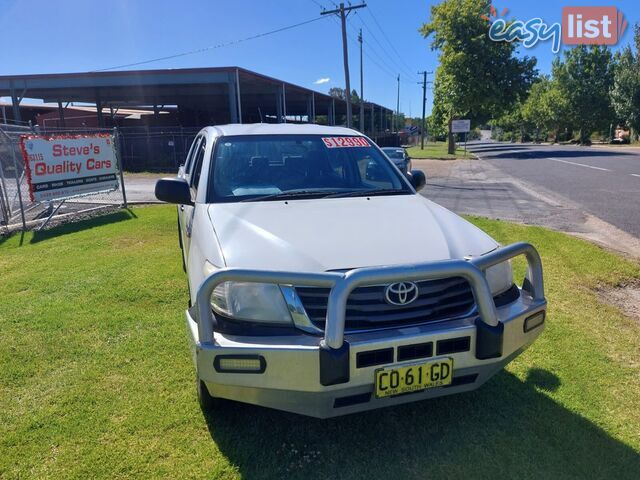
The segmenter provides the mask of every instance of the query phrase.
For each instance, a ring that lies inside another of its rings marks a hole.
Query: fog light
[[[266,369],[266,360],[261,356],[255,355],[223,355],[221,356],[216,356],[214,360],[214,367],[217,372],[224,373],[263,373]]]
[[[523,328],[525,333],[530,331],[540,326],[544,323],[545,319],[545,311],[541,311],[525,319]]]

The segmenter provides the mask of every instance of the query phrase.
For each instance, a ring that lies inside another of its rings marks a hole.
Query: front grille
[[[415,282],[418,288],[418,297],[411,304],[399,306],[387,303],[385,299],[385,290],[387,285],[366,286],[355,289],[348,298],[345,329],[350,331],[422,324],[434,322],[467,315],[475,305],[473,294],[469,283],[461,277],[451,277],[444,279]],[[318,327],[324,330],[328,297],[330,289],[315,287],[295,287],[310,320]]]

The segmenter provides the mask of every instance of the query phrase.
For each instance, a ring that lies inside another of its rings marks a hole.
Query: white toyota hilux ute
[[[190,292],[190,308],[184,313],[196,371],[199,398],[203,408],[212,408],[219,397],[324,418],[476,389],[523,351],[543,331],[546,309],[541,261],[537,251],[526,242],[502,246],[468,222],[415,192],[425,186],[425,175],[418,170],[403,174],[369,138],[351,129],[313,125],[273,124],[249,124],[208,127],[199,132],[177,177],[158,180],[155,191],[158,199],[178,205],[179,238]],[[529,266],[521,285],[514,284],[510,259],[523,255]]]

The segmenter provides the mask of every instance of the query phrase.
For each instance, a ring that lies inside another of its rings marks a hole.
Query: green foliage
[[[511,110],[505,113],[497,119],[489,122],[492,127],[494,138],[499,141],[524,141],[527,137],[524,130],[524,121],[522,113],[522,105],[518,103],[513,106]]]
[[[610,92],[613,82],[613,64],[611,51],[605,47],[597,45],[588,46],[580,45],[564,52],[564,62],[557,57],[552,66],[553,79],[557,81],[562,96],[567,99],[568,107],[568,116],[572,123],[580,132],[579,143],[589,143],[591,134],[597,130],[607,130],[614,119],[614,113],[611,105]]]
[[[552,131],[556,132],[556,138],[561,127],[566,124],[568,120],[569,110],[568,100],[561,90],[558,82],[551,79],[547,76],[544,76],[532,86],[528,97],[521,107],[522,118],[526,124],[531,125],[535,130],[536,140],[541,137],[546,137],[546,132]]]
[[[505,42],[494,42],[488,36],[488,23],[480,16],[489,14],[490,0],[445,0],[431,7],[431,18],[420,30],[424,37],[431,37],[431,48],[440,51],[440,64],[436,72],[434,84],[434,105],[431,123],[445,129],[450,118],[470,118],[473,124],[485,123],[488,119],[498,117],[508,110],[520,99],[524,97],[536,76],[535,59],[527,57],[519,58],[514,56],[516,44]]]
[[[633,136],[636,136],[640,130],[640,26],[636,25],[634,31],[634,37],[636,48],[635,54],[631,47],[627,46],[615,54],[615,67],[613,79],[613,85],[611,89],[611,100],[613,108],[618,119],[624,124],[631,128]]]
[[[335,98],[342,100],[346,100],[345,89],[338,87],[331,87],[328,92],[329,95]],[[360,103],[360,98],[356,90],[353,88],[351,95],[351,103]]]
[[[428,137],[431,139],[444,140],[447,134],[447,123],[442,121],[444,118],[433,113],[428,116],[426,120]],[[438,105],[435,104],[434,103],[434,111]]]
[[[629,51],[625,51],[613,57],[609,49],[601,46],[587,46],[581,45],[564,52],[564,59],[557,57],[552,64],[552,75],[542,77],[532,85],[527,98],[519,104],[513,105],[508,113],[493,120],[495,138],[499,140],[525,141],[531,137],[537,139],[545,139],[552,133],[556,141],[572,139],[572,131],[579,131],[578,142],[587,144],[594,138],[607,138],[611,125],[615,124],[616,114],[626,122],[631,123],[639,111],[634,107],[632,94],[636,86],[631,67],[635,59]],[[640,87],[637,96],[636,100],[640,100]],[[618,78],[617,89],[614,78]]]

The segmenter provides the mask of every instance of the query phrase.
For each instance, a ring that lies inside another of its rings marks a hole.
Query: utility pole
[[[397,134],[399,131],[399,109],[400,89],[400,75],[398,75],[397,80],[397,101],[396,118],[394,123],[396,132]]]
[[[422,90],[423,88],[422,111],[421,134],[421,150],[424,150],[425,125],[425,118],[426,98],[426,94],[427,82],[427,75],[433,74],[432,70],[431,72],[424,71],[417,74],[423,74]]]
[[[358,40],[360,44],[360,132],[364,134],[364,107],[363,84],[363,46],[362,29],[359,30]]]
[[[341,24],[343,47],[343,56],[345,76],[346,92],[345,90],[347,116],[346,123],[347,128],[351,128],[352,117],[351,94],[348,58],[348,51],[346,27],[346,18],[349,12],[353,10],[366,7],[365,3],[358,5],[345,7],[344,3],[340,3],[339,8],[329,11],[325,10],[321,12],[321,15],[335,14],[339,14],[341,20]]]

